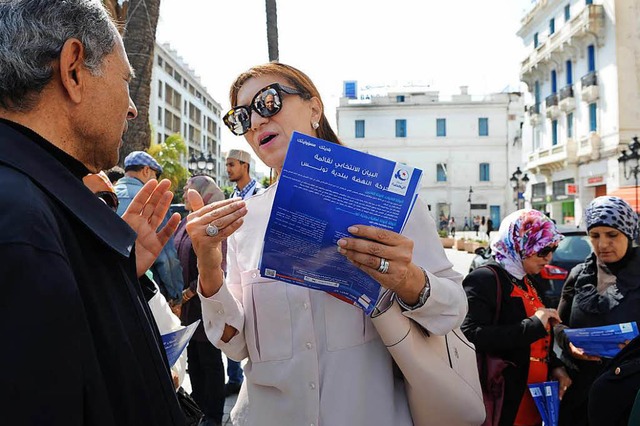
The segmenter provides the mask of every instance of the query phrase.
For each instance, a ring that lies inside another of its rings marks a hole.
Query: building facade
[[[527,84],[530,99],[527,103],[523,131],[524,161],[531,180],[525,197],[531,207],[548,212],[557,223],[580,224],[584,208],[595,197],[607,194],[615,194],[618,189],[631,183],[625,179],[617,160],[621,152],[640,130],[640,60],[640,3],[636,0],[539,0],[523,18],[519,33],[530,55],[521,63],[521,80]]]
[[[447,100],[441,100],[438,92],[422,88],[403,88],[376,94],[357,94],[356,82],[345,82],[345,90],[336,113],[339,137],[347,146],[395,161],[408,164],[424,171],[419,195],[425,200],[438,223],[454,216],[457,230],[463,229],[466,219],[476,216],[491,217],[495,228],[505,215],[516,209],[517,197],[509,185],[509,178],[520,164],[521,154],[520,128],[522,123],[523,102],[519,93],[498,93],[477,98],[469,95],[466,87],[462,87],[460,93]]]
[[[205,171],[218,182],[226,176],[225,163],[221,151],[221,107],[207,91],[193,71],[168,44],[156,44],[154,54],[154,64],[152,73],[151,96],[149,112],[152,129],[154,130],[154,142],[162,142],[169,136],[177,133],[183,137],[188,147],[188,154],[181,159],[183,166],[188,167],[188,159],[193,155],[198,158],[202,155],[213,163],[213,169]]]

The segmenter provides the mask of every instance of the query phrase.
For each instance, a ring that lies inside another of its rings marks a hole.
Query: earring
[[[312,124],[312,128],[315,130],[317,130],[319,127],[319,123],[317,122],[313,122]]]

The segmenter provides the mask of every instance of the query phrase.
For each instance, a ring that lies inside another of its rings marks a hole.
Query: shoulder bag
[[[513,364],[498,357],[484,353],[486,354],[477,354],[478,369],[480,373],[480,380],[482,387],[483,398],[486,411],[486,419],[482,426],[495,426],[499,425],[504,399],[505,384],[503,374],[503,370]],[[502,287],[500,279],[494,268],[485,266],[493,272],[496,282],[497,289],[496,304],[496,311],[492,322],[493,326],[498,324],[501,309]]]
[[[475,348],[457,328],[443,336],[430,335],[418,324],[403,314],[395,298],[390,307],[383,312],[377,312],[372,315],[372,320],[383,342],[389,351],[404,377],[405,387],[414,426],[454,426],[481,425],[485,417],[485,410],[477,367]],[[391,298],[391,292],[386,292],[381,298]]]
[[[195,401],[189,393],[181,387],[176,392],[178,401],[187,421],[185,426],[198,426],[200,423],[204,415],[203,413]]]

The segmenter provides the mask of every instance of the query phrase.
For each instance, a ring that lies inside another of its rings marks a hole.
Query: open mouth
[[[260,140],[259,145],[260,143],[260,146],[264,145],[268,143],[273,140],[276,136],[275,134],[272,134]]]

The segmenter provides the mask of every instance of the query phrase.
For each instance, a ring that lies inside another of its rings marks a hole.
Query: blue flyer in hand
[[[552,381],[548,382],[543,382],[544,389],[545,403],[547,414],[548,419],[548,423],[545,422],[545,426],[548,424],[550,426],[557,426],[559,421],[559,407],[560,403],[559,394],[559,383],[556,381]]]
[[[328,292],[361,308],[368,314],[372,311],[380,292],[380,284],[352,264],[342,255],[337,252],[337,239],[353,236],[346,230],[349,226],[360,224],[401,232],[416,201],[422,174],[421,170],[299,133],[294,131],[280,178],[265,236],[260,269],[261,276]]]
[[[187,345],[201,320],[198,320],[188,326],[167,334],[161,336],[162,340],[167,356],[168,362],[171,367],[175,364]]]
[[[587,355],[613,358],[622,348],[627,342],[638,336],[638,330],[636,322],[631,322],[597,327],[573,329],[565,329],[564,332],[574,346],[582,348]]]
[[[544,383],[534,383],[528,385],[529,390],[541,416],[544,425],[549,425],[549,418],[546,405],[546,400],[545,396]]]

